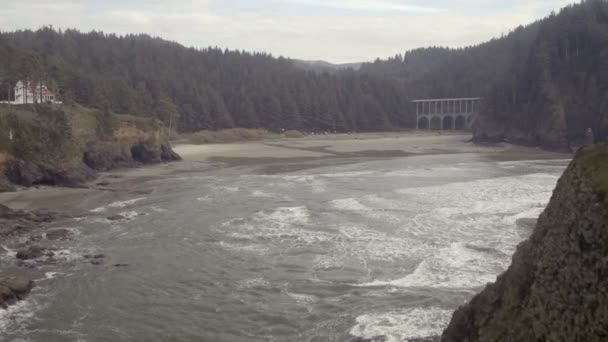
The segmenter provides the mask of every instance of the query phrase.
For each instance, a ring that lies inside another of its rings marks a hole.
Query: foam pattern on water
[[[412,338],[433,336],[440,335],[451,317],[453,311],[433,307],[429,308],[411,308],[385,313],[378,313],[362,315],[356,318],[357,323],[350,331],[351,336],[361,337],[370,339],[376,337],[384,337],[386,342],[402,342]]]

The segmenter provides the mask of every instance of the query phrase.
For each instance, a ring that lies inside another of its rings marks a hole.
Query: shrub
[[[284,135],[285,137],[290,138],[302,138],[306,136],[301,132],[296,130],[289,130],[284,133]]]

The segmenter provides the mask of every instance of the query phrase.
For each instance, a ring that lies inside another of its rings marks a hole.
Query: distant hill
[[[350,63],[336,64],[320,60],[314,61],[300,60],[294,59],[293,61],[295,65],[303,69],[308,71],[325,72],[333,72],[345,70],[349,69],[358,70],[361,68],[362,63]]]

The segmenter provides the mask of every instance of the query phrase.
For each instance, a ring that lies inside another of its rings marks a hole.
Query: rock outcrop
[[[95,176],[95,172],[84,164],[76,163],[72,165],[52,165],[44,163],[38,163],[17,159],[12,159],[7,163],[7,167],[5,173],[7,177],[12,183],[28,187],[34,185],[48,185],[72,187],[78,187]]]
[[[441,340],[445,342],[502,341],[583,341],[590,342],[608,341],[608,145],[597,145],[581,149],[558,183],[548,207],[541,216],[530,239],[519,245],[509,269],[469,302],[455,312],[449,326],[444,332]]]
[[[83,155],[83,163],[87,166],[94,170],[101,171],[105,171],[118,168],[123,168],[134,167],[145,164],[152,164],[182,160],[180,156],[172,150],[171,146],[166,142],[144,141],[126,142],[89,142]]]
[[[181,160],[180,156],[174,152],[169,143],[167,130],[155,120],[125,116],[117,116],[117,128],[110,136],[99,137],[96,133],[94,127],[82,128],[71,133],[76,137],[73,144],[67,144],[60,152],[64,152],[62,158],[53,158],[41,151],[36,150],[20,158],[11,155],[7,152],[0,152],[0,192],[15,191],[13,184],[28,187],[36,185],[44,185],[74,187],[79,187],[96,176],[96,172],[120,168],[136,167],[141,165],[177,161]],[[84,118],[89,115],[86,110],[82,109],[74,116]]]

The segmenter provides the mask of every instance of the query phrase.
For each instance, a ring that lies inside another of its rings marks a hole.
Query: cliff
[[[74,187],[81,186],[87,181],[94,178],[98,171],[180,160],[179,156],[171,148],[168,137],[169,133],[160,122],[154,119],[112,114],[82,107],[77,106],[13,106],[0,108],[0,133],[4,133],[5,137],[0,134],[0,192],[14,190],[14,186],[50,185]]]
[[[455,312],[448,328],[444,331],[441,341],[448,342],[499,341],[608,341],[608,145],[597,145],[581,149],[558,183],[548,207],[541,216],[531,237],[520,245],[513,257],[512,264],[506,272],[498,277],[496,282],[487,286],[481,293]]]

